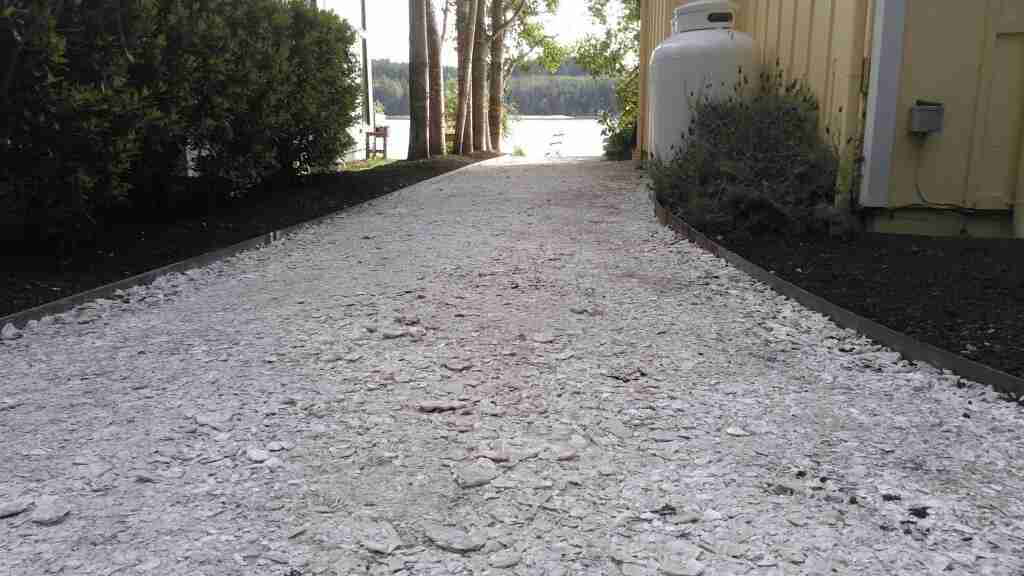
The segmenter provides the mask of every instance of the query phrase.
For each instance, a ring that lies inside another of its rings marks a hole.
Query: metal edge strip
[[[291,235],[307,227],[321,224],[355,207],[389,195],[394,194],[449,178],[456,174],[494,159],[489,159],[470,164],[371,199],[364,202],[246,240],[209,252],[75,294],[25,310],[0,317],[0,328],[9,324],[22,329],[29,321],[67,312],[84,303],[112,295],[119,290],[150,284],[158,278],[171,273],[178,273],[197,268],[232,257],[243,252],[265,246]]]
[[[921,341],[850,311],[804,289],[751,262],[718,244],[674,214],[660,203],[652,190],[650,197],[658,222],[683,236],[702,249],[722,259],[783,295],[814,311],[827,316],[839,326],[855,330],[903,355],[907,359],[926,362],[938,368],[950,370],[962,377],[990,386],[998,391],[1018,396],[1024,395],[1024,379],[1020,378]]]

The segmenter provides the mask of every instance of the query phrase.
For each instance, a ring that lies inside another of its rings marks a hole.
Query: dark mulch
[[[1012,374],[1024,377],[1024,240],[960,238],[939,238],[902,235],[868,235],[852,240],[828,239],[717,237],[725,246],[755,263],[808,290],[854,312],[939,347]]]
[[[423,161],[400,161],[366,170],[306,177],[289,185],[227,201],[208,213],[179,218],[173,221],[136,214],[106,226],[106,230],[87,244],[81,243],[58,256],[53,249],[26,242],[7,245],[0,262],[0,317],[217,249],[346,208],[486,158],[491,156],[458,157],[454,156]]]

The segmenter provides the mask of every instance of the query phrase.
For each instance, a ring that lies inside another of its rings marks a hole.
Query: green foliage
[[[639,109],[640,0],[589,0],[588,8],[594,21],[604,28],[604,34],[587,36],[572,49],[575,60],[595,77],[613,79],[615,84],[616,111],[603,114],[601,120],[605,142],[605,153],[608,158],[623,159],[628,157],[624,145],[635,141],[636,127]]]
[[[84,232],[109,210],[118,206],[161,206],[158,196],[169,194],[172,180],[185,172],[184,151],[197,151],[197,167],[202,174],[222,181],[230,189],[242,189],[284,168],[287,173],[328,169],[352,142],[347,133],[359,102],[358,63],[351,53],[356,33],[336,16],[311,9],[304,0],[161,0],[65,2],[57,0],[7,0],[0,8],[0,70],[13,72],[2,78],[0,197],[16,197],[12,205],[0,206],[0,217],[29,222],[28,236],[76,238],[75,229]]]
[[[526,151],[523,147],[519,146],[515,146],[513,152],[513,156],[519,157],[523,157],[527,156]]]
[[[764,74],[751,96],[747,98],[748,82],[745,78],[731,96],[718,99],[700,97],[689,105],[694,106],[694,118],[681,148],[669,163],[653,163],[651,170],[652,185],[660,200],[680,212],[695,226],[712,233],[754,236],[774,234],[817,234],[833,229],[847,217],[833,208],[839,164],[836,148],[822,139],[819,129],[816,97],[803,82],[784,82],[781,70]]]

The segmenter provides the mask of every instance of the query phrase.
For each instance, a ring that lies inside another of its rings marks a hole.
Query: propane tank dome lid
[[[735,4],[726,0],[699,0],[677,7],[674,11],[673,32],[677,34],[689,31],[722,28],[732,28],[738,8]]]

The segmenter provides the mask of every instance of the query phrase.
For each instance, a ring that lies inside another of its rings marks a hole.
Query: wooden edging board
[[[964,378],[989,386],[998,391],[1017,396],[1024,395],[1024,379],[1012,375],[923,342],[850,311],[808,291],[747,260],[717,243],[688,224],[660,203],[652,190],[650,197],[657,221],[675,231],[701,248],[722,259],[783,295],[810,309],[829,317],[839,326],[857,331],[903,355],[907,359],[926,362],[938,368],[949,370]]]
[[[159,277],[172,273],[180,273],[226,259],[246,251],[262,247],[296,233],[308,227],[320,224],[358,205],[356,204],[312,219],[277,230],[213,251],[107,284],[29,309],[0,317],[0,328],[10,324],[22,329],[29,321],[69,311],[82,304],[98,299],[113,296],[117,291],[152,283]],[[370,201],[414,187],[433,183],[445,179],[485,161],[470,164],[369,200]]]

